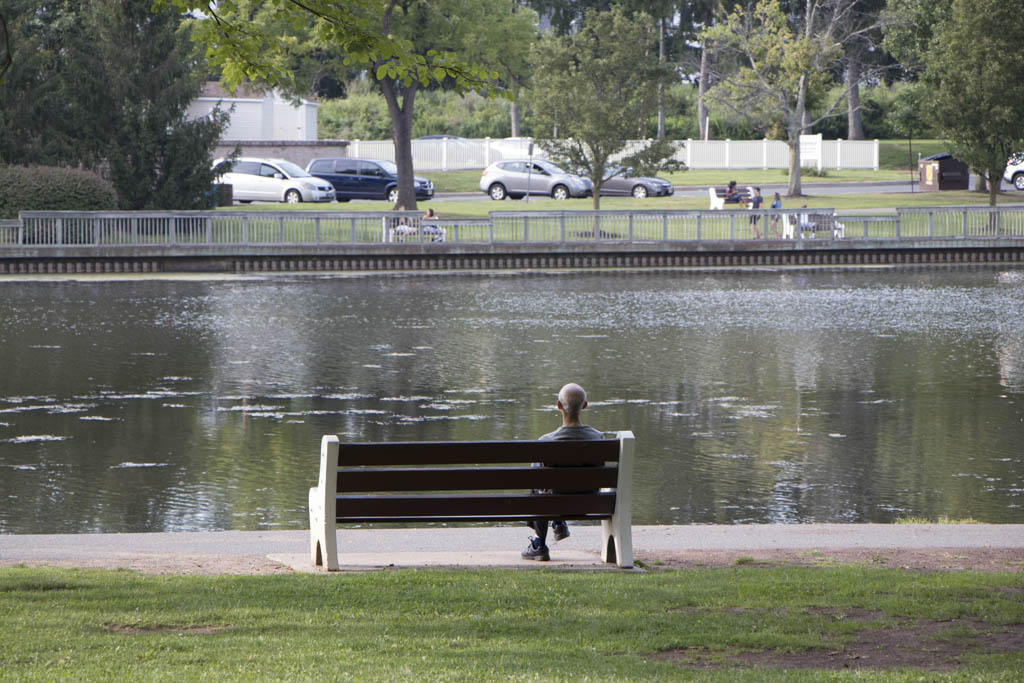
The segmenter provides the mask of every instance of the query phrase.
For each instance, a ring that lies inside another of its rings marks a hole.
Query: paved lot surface
[[[155,571],[207,572],[271,573],[275,571],[311,571],[308,530],[51,535],[0,535],[0,567],[21,564],[81,567],[128,568]],[[1024,561],[1024,525],[872,524],[811,524],[807,525],[734,525],[640,526],[633,528],[634,553],[645,557],[710,554],[858,551],[906,552],[936,550],[968,552],[972,549],[996,551],[1016,564]],[[397,529],[343,529],[338,532],[339,561],[343,569],[360,570],[387,567],[519,567],[539,565],[519,558],[519,551],[526,546],[529,530],[524,527],[497,527]],[[550,566],[605,567],[599,559],[600,527],[573,525],[571,538],[552,546]]]

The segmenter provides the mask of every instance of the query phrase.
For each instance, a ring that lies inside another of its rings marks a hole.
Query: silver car
[[[230,171],[221,176],[217,182],[231,185],[233,198],[242,203],[248,203],[252,201],[262,201],[296,203],[303,202],[326,202],[335,200],[335,190],[329,181],[313,176],[299,166],[287,160],[251,158],[244,157],[235,160]],[[214,168],[224,160],[219,159],[214,162]]]
[[[479,188],[494,200],[502,200],[507,197],[518,199],[528,195],[546,195],[556,199],[592,196],[593,186],[591,180],[564,171],[548,161],[536,160],[509,160],[495,163],[486,168],[481,176]]]
[[[611,176],[602,183],[601,190],[601,196],[631,196],[638,199],[661,196],[670,196],[675,192],[671,182],[661,178],[653,177],[635,176],[633,168],[612,167],[606,172]]]

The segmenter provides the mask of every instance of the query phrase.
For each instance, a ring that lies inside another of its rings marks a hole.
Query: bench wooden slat
[[[338,469],[337,489],[339,493],[352,493],[378,491],[423,491],[535,489],[548,489],[591,490],[616,487],[618,470],[616,466],[566,468],[504,467],[401,468],[369,469]]]
[[[614,439],[584,441],[533,441],[434,442],[428,443],[410,442],[354,443],[340,444],[338,460],[340,466],[467,464],[489,464],[543,462],[557,464],[617,462],[619,457],[619,442]]]
[[[454,520],[460,518],[483,519],[580,518],[608,518],[615,510],[615,493],[594,493],[590,494],[515,494],[463,495],[455,494],[400,496],[365,496],[339,495],[336,499],[336,520],[342,522],[376,519],[421,519],[425,518]]]

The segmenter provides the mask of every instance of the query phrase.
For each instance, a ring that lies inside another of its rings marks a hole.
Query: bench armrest
[[[311,560],[314,566],[322,566],[328,570],[338,570],[336,522],[337,472],[338,466],[339,441],[336,435],[325,435],[321,442],[321,458],[318,485],[309,491],[310,539]]]
[[[620,449],[615,510],[610,520],[602,520],[602,543],[601,552],[603,562],[616,563],[619,567],[628,568],[633,567],[633,557],[631,535],[632,476],[635,448],[635,439],[632,431],[619,431],[616,435],[619,441]]]

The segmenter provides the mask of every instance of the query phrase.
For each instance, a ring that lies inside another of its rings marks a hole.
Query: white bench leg
[[[601,556],[603,562],[613,562],[620,567],[633,568],[633,557],[631,537],[631,500],[633,459],[635,450],[635,440],[632,431],[623,431],[617,433],[620,443],[620,457],[618,465],[618,479],[616,493],[616,508],[611,520],[602,520],[602,539]]]
[[[794,239],[794,230],[793,223],[788,216],[783,215],[782,219],[783,227],[783,231],[782,235],[783,239]]]
[[[339,443],[337,436],[330,435],[323,437],[321,445],[321,462],[318,486],[309,490],[310,541],[311,561],[314,566],[322,566],[329,570],[338,570],[336,516],[337,470]]]

